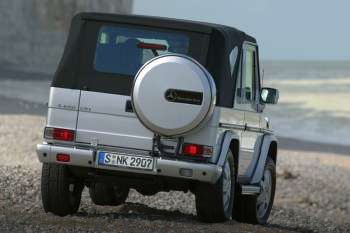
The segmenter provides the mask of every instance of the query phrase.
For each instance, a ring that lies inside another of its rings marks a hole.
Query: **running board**
[[[249,185],[241,185],[241,191],[242,195],[256,195],[260,194],[260,190],[261,190],[259,186]]]

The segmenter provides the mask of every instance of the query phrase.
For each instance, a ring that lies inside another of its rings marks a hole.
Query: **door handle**
[[[133,113],[134,111],[132,105],[131,100],[127,100],[126,103],[125,108],[125,112]]]

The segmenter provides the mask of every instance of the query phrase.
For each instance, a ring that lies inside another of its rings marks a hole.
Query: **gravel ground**
[[[44,117],[24,115],[0,115],[0,157],[1,161],[0,170],[0,232],[350,232],[350,157],[326,153],[319,153],[285,150],[279,150],[277,189],[275,203],[268,225],[264,226],[254,226],[231,221],[219,224],[205,224],[198,222],[195,216],[194,196],[189,193],[185,194],[181,192],[160,193],[151,197],[145,197],[132,190],[126,204],[119,207],[100,207],[92,204],[85,189],[83,195],[82,204],[78,214],[62,218],[43,213],[40,195],[40,165],[37,160],[35,152],[35,145],[41,141],[43,126],[45,122]]]

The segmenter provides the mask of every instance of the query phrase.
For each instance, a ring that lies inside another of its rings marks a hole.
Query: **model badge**
[[[79,108],[80,111],[87,112],[91,112],[91,108],[82,106],[82,107]]]
[[[76,106],[67,105],[61,104],[57,104],[57,107],[60,108],[68,110],[76,110]]]
[[[165,94],[165,97],[167,101],[172,102],[190,104],[197,105],[201,105],[203,100],[203,93],[201,92],[188,91],[182,90],[172,89],[168,89]]]

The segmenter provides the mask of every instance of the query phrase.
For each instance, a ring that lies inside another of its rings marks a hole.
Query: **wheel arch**
[[[237,139],[236,138],[232,138],[230,143],[229,147],[233,155],[234,159],[234,163],[236,175],[238,174],[239,155],[239,153],[240,141]]]
[[[265,165],[268,158],[269,156],[276,164],[277,160],[277,155],[278,141],[275,135],[271,134],[266,134],[263,136],[263,140],[261,148],[259,157],[255,171],[253,173],[250,183],[252,184],[256,184],[260,182],[262,178],[264,171]]]
[[[232,151],[235,161],[236,168],[238,168],[239,154],[239,148],[240,144],[239,135],[233,131],[232,131],[229,130],[224,132],[220,150],[219,157],[217,163],[217,165],[222,166],[224,165],[226,159],[227,153],[229,149]]]
[[[269,150],[268,152],[268,156],[273,160],[276,165],[277,161],[277,150],[278,148],[277,141],[272,141],[270,144]]]

